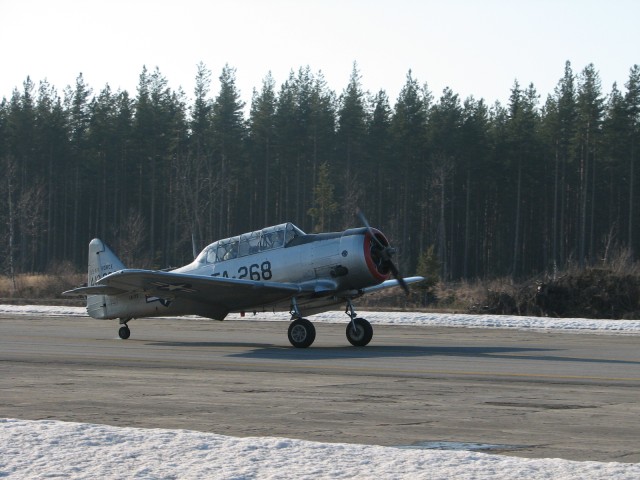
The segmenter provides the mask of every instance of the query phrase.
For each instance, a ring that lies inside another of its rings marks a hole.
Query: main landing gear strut
[[[293,298],[291,308],[292,321],[288,330],[288,337],[291,344],[297,348],[307,348],[314,342],[316,335],[316,331],[314,326],[308,319],[302,318],[295,298]],[[346,336],[348,341],[354,346],[364,347],[371,341],[373,334],[373,329],[370,323],[366,319],[358,317],[354,310],[352,302],[348,299],[345,313],[350,317],[350,321],[346,329]]]

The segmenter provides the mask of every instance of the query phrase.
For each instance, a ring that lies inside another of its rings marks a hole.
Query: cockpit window
[[[243,256],[256,253],[258,252],[260,241],[260,231],[256,231],[248,234],[244,234],[240,236],[240,239],[238,256],[242,257]]]
[[[266,228],[231,238],[220,240],[210,245],[199,257],[199,262],[215,263],[224,261],[287,246],[293,239],[306,234],[292,223],[287,223]]]
[[[260,251],[272,250],[271,249],[282,247],[284,245],[285,225],[279,226],[266,228],[261,231]]]
[[[238,251],[239,241],[238,236],[230,239],[223,241],[218,242],[219,244],[217,251],[217,261],[224,261],[234,259],[238,257]]]

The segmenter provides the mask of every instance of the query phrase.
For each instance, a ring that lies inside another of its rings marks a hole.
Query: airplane
[[[408,294],[408,284],[424,280],[419,276],[403,278],[391,258],[395,252],[382,232],[371,227],[362,213],[357,211],[364,227],[329,233],[307,234],[290,222],[216,241],[204,248],[190,264],[170,270],[127,269],[110,248],[99,238],[89,242],[87,286],[62,292],[66,295],[85,295],[88,315],[97,319],[120,319],[119,337],[124,340],[130,337],[129,321],[135,318],[166,316],[196,315],[222,321],[231,313],[288,311],[291,316],[287,337],[293,347],[308,348],[316,338],[315,326],[305,317],[329,310],[340,304],[346,304],[345,312],[350,320],[346,329],[347,340],[354,346],[367,346],[373,337],[373,328],[369,322],[355,313],[353,300],[369,293],[392,287],[400,287]]]

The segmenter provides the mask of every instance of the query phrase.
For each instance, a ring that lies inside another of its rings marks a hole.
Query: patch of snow
[[[396,325],[436,327],[490,328],[547,331],[560,331],[576,333],[595,333],[640,335],[640,320],[621,320],[535,317],[500,315],[481,315],[438,313],[400,312],[385,312],[364,311],[360,313],[375,325]],[[86,309],[82,307],[70,307],[31,305],[0,305],[0,314],[63,316],[87,316]],[[244,318],[237,314],[231,314],[226,319],[231,320],[280,321],[289,321],[288,314],[281,313],[259,313],[255,315],[248,313]],[[347,323],[348,317],[341,311],[331,311],[311,316],[313,322],[336,323]]]
[[[32,421],[0,418],[0,476],[15,479],[58,477],[80,479],[150,478],[157,479],[189,478],[242,479],[335,479],[349,478],[370,479],[475,479],[479,478],[506,479],[589,479],[631,480],[640,478],[640,464],[581,462],[556,459],[527,459],[465,451],[418,450],[351,444],[332,444],[290,439],[256,437],[240,438],[183,430],[123,428],[110,426],[54,421]]]

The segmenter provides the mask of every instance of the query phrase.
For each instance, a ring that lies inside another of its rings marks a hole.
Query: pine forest
[[[633,258],[640,250],[640,166],[634,165],[640,153],[640,66],[630,66],[628,78],[604,92],[597,69],[592,63],[577,73],[567,61],[553,93],[542,99],[533,84],[525,86],[514,81],[506,106],[471,97],[464,99],[448,88],[436,94],[409,72],[397,99],[392,102],[385,91],[366,92],[356,63],[342,93],[330,90],[321,72],[302,66],[278,86],[271,74],[267,74],[246,105],[236,87],[236,70],[227,64],[219,75],[219,91],[212,91],[212,72],[202,63],[195,68],[195,92],[173,90],[159,69],[142,68],[136,92],[114,91],[107,85],[99,91],[86,84],[82,75],[62,91],[47,82],[28,79],[0,102],[0,263],[5,273],[45,272],[63,265],[79,270],[86,269],[87,244],[96,236],[110,244],[128,266],[161,268],[184,265],[192,260],[192,235],[200,248],[218,239],[289,221],[308,233],[360,226],[354,211],[359,207],[373,225],[383,230],[397,249],[401,272],[412,275],[426,254],[436,261],[439,278],[446,281],[500,277],[523,278],[568,267],[595,265],[622,250]]]

